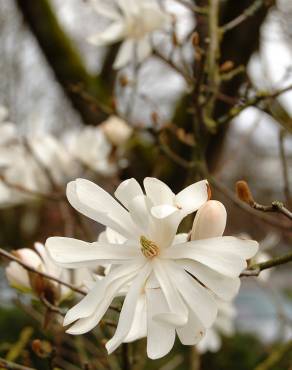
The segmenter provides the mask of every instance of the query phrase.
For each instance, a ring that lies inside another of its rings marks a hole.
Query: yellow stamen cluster
[[[159,253],[159,247],[153,242],[149,240],[144,236],[140,236],[141,251],[146,258],[152,258],[158,255]]]

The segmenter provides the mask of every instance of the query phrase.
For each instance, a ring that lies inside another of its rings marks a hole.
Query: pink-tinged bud
[[[102,128],[108,140],[115,146],[119,146],[124,144],[130,137],[132,133],[133,129],[123,120],[116,116],[111,116],[102,124]]]
[[[199,209],[195,217],[191,233],[191,240],[197,240],[209,238],[222,236],[225,229],[227,216],[226,210],[224,206],[221,202],[214,200],[209,200]]]

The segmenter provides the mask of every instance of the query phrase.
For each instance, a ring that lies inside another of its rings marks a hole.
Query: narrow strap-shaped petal
[[[175,338],[175,328],[171,325],[167,323],[152,318],[160,314],[163,314],[169,311],[168,305],[164,296],[161,289],[153,289],[149,288],[151,289],[146,289],[147,307],[147,354],[150,359],[157,359],[162,357],[166,355],[172,348],[174,344]]]
[[[151,200],[154,206],[160,205],[163,204],[173,204],[173,202],[175,195],[169,187],[165,183],[160,180],[157,179],[157,178],[147,177],[144,180],[144,186],[146,193],[147,197]]]
[[[102,285],[107,285],[104,291],[103,298],[98,300],[98,304],[93,312],[90,316],[80,319],[69,328],[66,332],[70,334],[77,335],[83,334],[89,331],[95,327],[100,321],[106,312],[112,301],[118,294],[120,289],[127,283],[130,281],[134,274],[129,274],[114,280],[114,281],[109,284],[106,284],[101,281]]]
[[[101,46],[110,44],[122,40],[125,35],[126,29],[125,24],[121,21],[119,20],[114,22],[110,25],[103,31],[95,34],[89,37],[88,37],[87,41],[92,44],[97,46]]]
[[[102,224],[111,228],[127,238],[135,236],[135,226],[132,221],[128,212],[109,194],[96,184],[84,179],[78,179],[67,184],[67,197],[71,205],[78,211],[88,217]]]
[[[168,264],[168,268],[172,283],[176,286],[185,301],[188,305],[190,310],[192,310],[206,328],[210,327],[214,322],[216,318],[217,314],[217,305],[215,300],[211,294],[206,288],[201,285],[193,278],[179,266],[174,262]]]
[[[247,265],[246,260],[255,254],[258,248],[257,242],[253,241],[242,240],[234,237],[217,237],[219,238],[214,238],[188,242],[176,245],[164,250],[161,256],[162,258],[179,259],[183,259],[188,258],[200,262],[205,265],[224,275],[231,277],[237,277]]]
[[[96,11],[97,13],[109,19],[113,20],[117,20],[121,18],[121,16],[117,8],[106,3],[105,1],[101,0],[90,0],[90,2],[93,7]]]
[[[144,293],[142,293],[139,298],[136,306],[134,315],[131,328],[127,336],[124,340],[125,343],[133,342],[133,341],[146,337],[147,333],[147,316],[146,297]]]
[[[61,266],[69,268],[84,267],[88,266],[88,262],[105,263],[103,262],[112,263],[121,263],[124,261],[134,260],[142,256],[138,248],[134,244],[133,246],[127,245],[100,243],[97,242],[93,243],[86,243],[86,242],[71,238],[57,237],[52,237],[46,240],[46,246],[53,260]]]
[[[238,292],[240,287],[240,278],[231,278],[223,275],[200,263],[199,262],[185,259],[186,260],[178,260],[177,263],[183,267],[187,271],[191,274],[220,298],[224,300],[230,300],[234,298]]]
[[[204,336],[206,332],[206,329],[192,310],[189,310],[188,321],[185,326],[180,327],[176,328],[176,331],[180,340],[183,345],[194,345],[201,341]]]
[[[121,266],[111,271],[110,274],[106,276],[101,280],[96,281],[93,287],[85,297],[76,305],[69,310],[66,315],[64,321],[64,325],[68,325],[77,320],[83,318],[89,317],[94,313],[101,301],[103,301],[108,292],[108,287],[114,284],[114,286],[118,286],[118,291],[124,283],[133,278],[142,265],[138,264],[129,264],[131,265]],[[121,284],[118,283],[120,280]]]
[[[152,262],[155,275],[158,281],[167,302],[169,307],[169,312],[161,314],[157,314],[154,319],[160,320],[175,326],[181,326],[186,324],[188,317],[188,310],[186,305],[183,301],[177,289],[173,284],[168,274],[166,267],[168,262],[157,259]]]
[[[145,35],[144,38],[140,39],[137,43],[136,45],[137,51],[136,49],[137,54],[137,58],[139,63],[141,63],[147,58],[151,55],[152,51],[152,47],[151,42],[149,35]]]
[[[144,195],[141,187],[138,182],[133,177],[122,182],[118,187],[115,192],[115,196],[127,209],[129,205],[129,204],[132,200],[138,196],[142,196]]]
[[[115,333],[113,337],[106,343],[106,348],[109,354],[113,352],[124,340],[127,336],[131,328],[135,311],[136,305],[146,281],[150,273],[152,268],[150,263],[147,263],[141,270],[137,276],[133,281],[130,286],[129,290],[125,298],[122,309],[120,315],[118,325]]]
[[[133,60],[135,47],[135,41],[132,39],[125,39],[125,40],[122,44],[119,49],[118,54],[113,65],[114,70],[115,69],[119,69],[125,67],[129,62]]]
[[[191,213],[199,209],[208,199],[208,184],[207,180],[202,180],[191,185],[184,189],[175,196],[175,204],[179,207],[187,214]]]

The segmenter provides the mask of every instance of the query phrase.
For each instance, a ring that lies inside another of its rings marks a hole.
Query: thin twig
[[[218,119],[218,122],[221,126],[221,124],[225,124],[240,114],[241,112],[249,107],[254,106],[265,100],[274,99],[281,95],[282,94],[292,89],[292,85],[288,85],[288,86],[284,88],[271,93],[263,91],[258,91],[255,96],[249,100],[248,100],[243,104],[236,107],[231,108],[231,110],[225,115]]]
[[[261,271],[268,269],[291,262],[292,262],[292,253],[291,253],[286,254],[286,255],[274,258],[264,262],[252,265],[246,270],[242,272],[240,276],[257,276],[259,275]]]
[[[292,350],[292,341],[288,341],[288,342],[283,344],[270,352],[270,353],[266,360],[265,360],[254,369],[256,370],[267,370],[271,369],[282,360],[282,358]]]
[[[213,177],[212,177],[210,178],[209,179],[210,183],[218,190],[227,197],[238,207],[248,213],[256,217],[260,220],[274,227],[280,228],[280,229],[288,231],[290,230],[291,232],[291,226],[289,223],[289,225],[285,223],[273,218],[264,213],[260,212],[258,212],[252,208],[247,204],[241,201],[237,197],[234,193],[223,184],[219,181]]]
[[[203,15],[207,15],[208,13],[208,8],[202,7],[200,7],[186,0],[174,0],[177,2],[183,5],[195,13]]]
[[[281,161],[282,165],[282,169],[284,182],[284,192],[288,206],[290,203],[291,198],[289,180],[287,159],[285,153],[284,141],[286,133],[286,131],[284,130],[280,130],[279,135],[279,148]]]
[[[0,366],[2,369],[13,370],[37,370],[34,368],[28,367],[17,364],[13,362],[8,361],[2,358],[0,358]]]
[[[237,17],[232,20],[221,27],[221,32],[223,33],[233,29],[234,28],[238,26],[242,23],[247,19],[252,16],[264,5],[264,1],[262,0],[256,0],[248,7]]]
[[[82,295],[86,295],[86,292],[73,285],[48,274],[38,270],[25,263],[21,260],[12,254],[8,252],[1,248],[0,249],[0,256],[16,262],[27,270],[31,272],[39,275],[49,280],[55,281],[56,282],[61,285],[63,285],[78,293]]]

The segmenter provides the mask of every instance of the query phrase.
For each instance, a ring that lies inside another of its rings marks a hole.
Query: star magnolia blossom
[[[106,30],[90,37],[88,41],[93,44],[98,46],[110,44],[124,40],[114,63],[114,68],[117,69],[121,68],[128,64],[136,56],[138,64],[145,59],[151,54],[152,50],[151,40],[150,36],[154,31],[166,29],[171,22],[171,16],[162,10],[156,0],[115,0],[112,5],[102,0],[91,0],[96,12],[112,21]]]
[[[208,201],[208,183],[204,180],[190,186],[176,195],[169,190],[165,198],[166,185],[155,178],[146,178],[144,182],[145,194],[135,179],[130,179],[122,182],[115,192],[116,200],[101,188],[86,180],[79,179],[67,185],[67,196],[72,206],[85,215],[121,234],[124,239],[124,244],[104,242],[87,243],[76,239],[55,237],[48,239],[46,244],[53,260],[61,266],[68,268],[86,267],[107,263],[112,265],[109,272],[102,280],[98,280],[84,298],[65,315],[64,326],[74,323],[66,332],[73,334],[81,334],[89,331],[97,325],[115,297],[121,295],[121,291],[127,291],[114,337],[106,343],[107,352],[112,353],[122,342],[135,339],[135,335],[140,333],[139,325],[144,324],[147,337],[147,353],[150,358],[159,358],[168,353],[172,347],[177,333],[183,344],[196,344],[202,337],[206,329],[214,323],[217,313],[217,304],[214,298],[214,294],[225,300],[231,299],[237,292],[239,285],[238,275],[246,268],[246,260],[252,257],[257,251],[257,242],[230,237],[219,236],[201,240],[185,241],[185,237],[176,237],[179,241],[174,244],[177,228],[183,218],[203,206]],[[146,313],[146,318],[137,321],[137,312]],[[156,207],[159,207],[159,218],[155,216]],[[146,312],[143,308],[146,303]]]
[[[232,302],[226,302],[217,299],[218,311],[218,315],[216,320],[214,324],[211,328],[207,330],[205,337],[198,343],[197,348],[200,353],[204,353],[208,351],[212,352],[216,352],[220,350],[222,343],[221,335],[228,336],[232,336],[234,333],[234,319],[236,315],[236,311],[234,306]]]
[[[82,131],[77,130],[70,132],[64,137],[65,144],[70,154],[84,165],[90,169],[106,176],[113,175],[116,171],[116,165],[110,162],[109,158],[112,151],[112,146],[107,139],[103,131],[98,127],[85,127],[87,128],[80,130]]]

